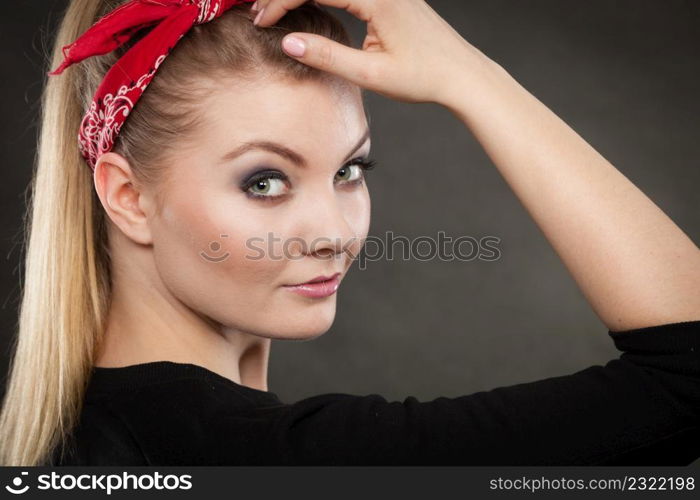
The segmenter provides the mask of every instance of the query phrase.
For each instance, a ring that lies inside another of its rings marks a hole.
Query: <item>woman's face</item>
[[[341,281],[364,243],[370,224],[370,199],[360,159],[368,157],[370,146],[367,123],[359,90],[355,87],[337,87],[327,83],[277,81],[239,87],[234,84],[213,91],[205,104],[204,130],[195,147],[179,155],[161,186],[162,209],[149,220],[158,275],[170,294],[201,315],[234,330],[271,338],[303,339],[321,335],[331,327],[335,314],[337,293],[312,298],[287,287],[323,276],[339,275]]]

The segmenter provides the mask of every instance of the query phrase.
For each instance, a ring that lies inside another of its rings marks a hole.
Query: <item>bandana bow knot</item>
[[[180,39],[194,26],[212,21],[235,5],[252,2],[254,0],[130,0],[102,17],[71,44],[62,47],[63,61],[49,76],[59,75],[68,67],[89,57],[108,53],[123,45],[143,29],[153,27],[151,31],[131,47],[108,71],[99,86],[81,122],[78,138],[80,152],[93,173],[99,156],[111,150],[124,122],[155,75],[158,68]]]

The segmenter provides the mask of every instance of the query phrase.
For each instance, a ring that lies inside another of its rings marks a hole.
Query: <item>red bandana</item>
[[[157,25],[120,58],[104,77],[81,124],[78,136],[80,151],[93,173],[99,156],[111,150],[123,123],[153,78],[157,69],[179,40],[193,26],[211,21],[235,5],[254,1],[250,0],[130,0],[104,16],[72,43],[62,48],[64,60],[58,68],[48,74],[52,76],[61,74],[64,69],[89,57],[109,53],[122,45],[143,28]]]

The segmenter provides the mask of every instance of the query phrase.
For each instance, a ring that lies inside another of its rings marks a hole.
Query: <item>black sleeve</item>
[[[608,333],[621,355],[602,366],[594,365],[571,374],[489,390],[454,398],[440,397],[424,403],[411,396],[391,403],[379,395],[324,394],[272,409],[268,423],[265,455],[278,464],[335,465],[470,465],[686,465],[700,456],[700,320]]]
[[[83,407],[80,422],[67,439],[64,446],[57,446],[53,451],[49,465],[56,466],[108,466],[112,465],[133,466],[139,466],[150,465],[142,453],[128,427],[119,417],[103,406],[95,406],[88,403]]]

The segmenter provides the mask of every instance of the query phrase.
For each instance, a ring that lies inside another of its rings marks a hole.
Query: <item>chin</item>
[[[324,308],[314,308],[304,311],[291,311],[281,327],[275,333],[275,337],[279,339],[296,340],[311,340],[325,334],[331,327],[335,318],[335,306]]]
[[[321,336],[327,332],[328,328],[321,331],[295,332],[291,332],[287,335],[281,336],[276,336],[276,340],[285,340],[302,342],[303,341],[310,341],[315,339]]]
[[[332,321],[324,322],[316,321],[308,325],[295,331],[289,331],[289,334],[285,338],[296,340],[312,340],[321,336],[329,331],[333,323],[333,319]]]

